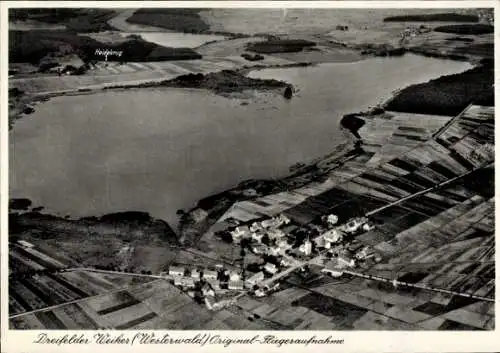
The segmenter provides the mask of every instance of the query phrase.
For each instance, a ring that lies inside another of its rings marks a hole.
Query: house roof
[[[206,277],[208,276],[212,277],[216,277],[217,276],[217,272],[212,270],[206,270],[202,272],[204,273],[202,274]]]
[[[271,263],[267,263],[266,262],[265,267],[277,268],[275,267],[277,266]]]
[[[237,281],[230,281],[228,282],[228,286],[237,287],[243,287],[244,285],[243,281],[239,280],[235,280]]]
[[[340,254],[339,254],[338,258],[339,262],[341,260],[347,263],[349,263],[354,260],[344,255]]]
[[[247,279],[250,280],[257,280],[264,277],[264,273],[262,271],[260,272],[255,274],[249,278]]]

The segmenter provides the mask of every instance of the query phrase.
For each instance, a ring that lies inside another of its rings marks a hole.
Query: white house
[[[236,272],[231,272],[229,276],[229,280],[232,281],[239,281],[241,278],[240,274]]]
[[[280,283],[276,283],[271,287],[269,287],[269,285],[264,286],[264,289],[268,292],[274,291],[279,289],[280,287]]]
[[[185,268],[184,267],[172,266],[169,269],[169,275],[174,276],[184,276],[185,270]]]
[[[255,292],[255,296],[258,297],[262,297],[266,296],[265,292],[263,290],[259,289],[258,288]]]
[[[191,271],[191,278],[196,279],[200,279],[201,277],[201,272],[199,270],[195,269],[194,269],[192,270]]]
[[[375,228],[375,226],[369,223],[364,223],[362,227],[363,231],[367,232]]]
[[[204,270],[203,273],[203,278],[208,280],[210,279],[214,279],[216,280],[218,276],[217,272],[212,270]]]
[[[248,226],[238,226],[232,231],[231,232],[233,239],[234,240],[238,241],[239,240],[242,238],[250,235],[250,230]]]
[[[312,243],[307,239],[301,246],[300,244],[299,251],[302,253],[307,256],[309,256],[312,252]]]
[[[337,229],[333,229],[329,230],[323,234],[323,237],[326,242],[333,243],[337,243],[341,241],[342,239],[342,232],[341,232]]]
[[[331,243],[325,240],[323,236],[319,236],[314,239],[314,244],[315,242],[316,247],[322,247],[328,249],[330,249],[331,245]]]
[[[261,224],[262,227],[267,229],[268,228],[274,227],[276,223],[274,219],[272,217],[271,219],[267,219],[262,221]]]
[[[273,229],[268,232],[268,237],[269,235],[270,239],[279,239],[285,237],[286,235],[282,230],[278,229]]]
[[[252,235],[252,239],[260,243],[261,242],[264,235],[263,233],[253,233]]]
[[[339,266],[344,267],[351,267],[351,268],[355,266],[355,260],[353,259],[351,259],[343,255],[339,255],[337,261],[338,259],[338,262]]]
[[[259,283],[259,282],[263,281],[265,277],[263,272],[258,272],[260,273],[255,274],[246,280],[247,284],[250,286],[252,286]]]
[[[187,277],[182,277],[181,280],[182,286],[185,287],[190,288],[194,288],[195,286],[195,282],[193,278]]]
[[[263,269],[272,274],[274,274],[278,272],[278,269],[274,264],[270,263],[266,263]]]
[[[356,232],[359,228],[363,226],[364,223],[366,223],[366,219],[362,218],[354,218],[344,225],[343,224],[343,229],[345,232],[352,233]]]
[[[195,286],[195,280],[189,277],[184,277],[176,276],[174,279],[174,283],[176,286],[180,286],[190,288],[194,288]]]

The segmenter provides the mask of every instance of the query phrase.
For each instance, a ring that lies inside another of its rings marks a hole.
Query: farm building
[[[231,272],[229,275],[229,280],[232,281],[236,281],[240,280],[241,277],[239,273],[235,272]]]
[[[278,270],[276,266],[277,265],[275,265],[271,263],[266,263],[265,267],[264,265],[264,270],[265,270],[270,273],[273,274],[274,274],[279,271]]]
[[[180,279],[180,285],[187,288],[194,288],[195,286],[195,281],[193,278],[187,277],[177,277],[176,280],[179,279]]]
[[[185,268],[184,267],[172,266],[169,269],[169,275],[174,276],[184,276],[185,270]]]
[[[236,227],[232,232],[231,230],[231,235],[233,239],[233,241],[237,242],[241,240],[243,238],[250,235],[250,230],[248,226],[238,226],[240,227]]]
[[[339,255],[337,259],[338,263],[339,266],[344,267],[354,267],[355,265],[355,260],[348,257],[344,255]]]
[[[343,275],[343,271],[338,267],[333,267],[333,266],[331,267],[327,267],[322,269],[321,272],[332,276],[335,277],[340,277]]]
[[[311,241],[307,240],[301,245],[300,244],[299,251],[302,253],[307,256],[309,256],[312,252],[312,245]]]
[[[281,230],[277,229],[273,229],[268,232],[268,236],[272,239],[277,239],[285,237],[287,235]]]
[[[262,254],[267,252],[268,251],[268,247],[262,244],[258,244],[252,247],[252,252],[256,254]]]
[[[196,279],[200,279],[201,277],[201,273],[198,269],[195,269],[191,270],[191,278]]]
[[[264,274],[263,272],[259,272],[246,280],[247,284],[248,284],[251,286],[252,286],[264,280]]]
[[[343,230],[349,233],[353,233],[355,232],[366,223],[366,220],[363,218],[355,218],[351,220],[348,223],[343,226]]]
[[[212,270],[204,270],[203,273],[203,278],[207,280],[216,280],[218,276],[217,272]]]
[[[242,290],[244,289],[244,285],[243,281],[239,280],[230,280],[228,283],[228,289],[233,290]]]
[[[342,232],[337,229],[332,229],[330,230],[329,230],[323,234],[323,238],[324,238],[326,242],[335,243],[340,242],[342,239]]]

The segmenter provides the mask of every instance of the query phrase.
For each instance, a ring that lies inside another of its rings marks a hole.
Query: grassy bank
[[[493,105],[494,89],[492,86],[494,82],[494,74],[492,65],[482,65],[462,73],[447,76],[443,76],[425,83],[413,85],[404,89],[393,99],[386,104],[385,109],[395,111],[423,114],[454,116],[458,114],[472,102],[485,105]]]
[[[478,22],[480,18],[476,15],[470,14],[444,13],[437,13],[435,14],[429,14],[407,15],[395,16],[384,18],[384,22]]]
[[[209,25],[205,23],[199,14],[202,9],[194,9],[182,8],[178,9],[174,8],[166,9],[156,9],[139,9],[130,17],[126,21],[130,23],[146,25],[163,28],[174,31],[189,33],[207,33],[209,30]]]
[[[178,240],[170,226],[164,221],[152,218],[149,214],[141,212],[125,212],[106,215],[99,217],[89,217],[77,219],[71,219],[38,212],[41,207],[36,207],[26,210],[25,204],[18,205],[26,200],[13,202],[18,206],[22,206],[26,211],[20,212],[11,208],[9,215],[9,241],[14,241],[22,239],[43,247],[47,247],[53,252],[64,257],[72,259],[75,266],[90,267],[103,267],[116,269],[131,268],[158,272],[169,261],[175,256]],[[131,249],[134,256],[129,259],[123,259],[123,249]]]

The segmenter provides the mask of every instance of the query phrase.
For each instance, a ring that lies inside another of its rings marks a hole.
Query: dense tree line
[[[494,90],[492,86],[494,81],[493,67],[487,65],[482,65],[462,73],[440,77],[425,83],[410,86],[402,90],[385,108],[391,111],[397,111],[424,114],[452,116],[459,114],[469,103],[480,101],[486,105],[493,105],[493,94]]]

